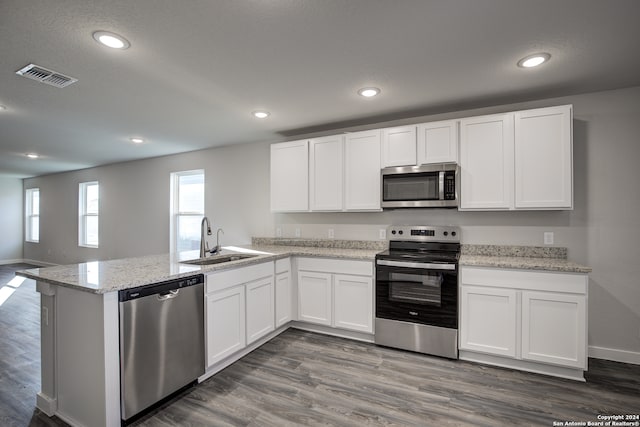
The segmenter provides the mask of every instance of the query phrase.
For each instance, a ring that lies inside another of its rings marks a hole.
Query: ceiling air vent
[[[29,64],[15,73],[18,75],[50,85],[61,88],[65,87],[73,83],[77,82],[77,79],[67,76],[34,64]]]

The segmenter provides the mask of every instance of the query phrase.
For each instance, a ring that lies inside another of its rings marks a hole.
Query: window
[[[99,244],[99,183],[96,181],[92,182],[79,183],[79,246],[88,247],[93,247],[97,248]]]
[[[25,222],[25,240],[29,242],[39,242],[39,188],[26,189]]]
[[[204,170],[196,170],[190,171],[171,173],[171,252],[178,252],[199,249],[200,241],[200,225],[201,221],[204,216]]]

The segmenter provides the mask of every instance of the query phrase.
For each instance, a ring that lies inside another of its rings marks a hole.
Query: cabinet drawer
[[[282,259],[279,259],[275,261],[275,273],[277,274],[290,271],[291,269],[291,258],[286,258]]]
[[[242,284],[262,278],[273,275],[274,269],[274,265],[273,261],[250,266],[231,269],[218,272],[213,272],[206,275],[205,293],[213,292],[231,287],[237,285]]]
[[[297,264],[298,270],[303,271],[310,271],[323,272],[335,274],[346,274],[368,276],[373,276],[373,261],[349,260],[342,260],[326,258],[297,258]]]
[[[478,267],[466,267],[464,266],[460,268],[460,283],[465,285],[489,286],[493,287],[517,289],[582,294],[586,294],[588,279],[587,275],[579,273],[570,273],[524,270],[514,270],[498,269]]]

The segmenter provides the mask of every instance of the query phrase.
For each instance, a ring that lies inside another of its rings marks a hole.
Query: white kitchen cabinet
[[[305,271],[298,271],[298,320],[306,322],[330,326],[332,322],[332,278],[331,274]]]
[[[417,127],[417,159],[418,165],[439,163],[458,162],[458,121],[454,120],[443,121],[419,124]]]
[[[325,258],[302,258],[297,259],[298,269],[298,321],[361,332],[373,333],[374,307],[373,272],[373,263],[369,261],[351,260],[340,260]]]
[[[344,185],[343,180],[344,173],[343,156],[343,135],[338,135],[312,139],[310,141],[310,154],[309,162],[310,168],[309,172],[310,176],[310,211],[339,211],[343,209],[343,189]]]
[[[245,321],[245,286],[236,286],[231,288],[207,294],[205,298],[206,302],[206,321],[207,367],[212,365],[246,346]]]
[[[569,209],[573,208],[572,167],[572,105],[561,106],[515,112],[515,209]]]
[[[270,183],[271,211],[280,212],[297,212],[309,210],[309,144],[307,140],[272,144],[270,148]]]
[[[411,166],[416,165],[416,126],[407,126],[388,128],[382,130],[382,167],[407,166]]]
[[[377,130],[348,133],[345,138],[345,210],[360,211],[381,211],[380,193],[381,189],[380,173],[381,165],[381,131]]]
[[[274,308],[274,280],[272,275],[246,284],[246,335],[247,345],[264,336],[275,329]]]
[[[293,289],[291,277],[291,261],[289,257],[285,259],[277,260],[275,264],[276,268],[275,283],[275,324],[276,328],[281,326],[293,320],[292,312],[293,296]]]
[[[586,351],[586,298],[580,295],[543,292],[522,291],[522,358],[528,360],[582,368],[586,367],[587,358]]]
[[[460,271],[460,359],[480,362],[581,380],[587,367],[587,317],[588,275],[581,273],[571,273],[530,270],[514,270],[480,267],[461,266]]]
[[[511,357],[516,357],[516,328],[517,324],[516,295],[516,290],[474,286],[463,286],[461,292],[460,339],[460,349],[477,351]]]
[[[275,317],[274,312],[274,262],[266,262],[260,264],[213,272],[206,274],[205,289],[206,310],[205,315],[206,354],[207,366],[209,368],[232,355],[263,336],[274,330]]]
[[[373,281],[371,277],[350,275],[337,274],[333,276],[334,284],[334,327],[364,332],[373,333]]]
[[[512,208],[513,204],[514,148],[514,113],[508,113],[462,119],[460,123],[460,175],[461,183],[459,210],[487,209],[494,210],[506,210]]]

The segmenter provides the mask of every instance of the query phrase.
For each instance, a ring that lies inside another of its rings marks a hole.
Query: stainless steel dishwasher
[[[186,386],[192,385],[205,370],[204,327],[204,275],[164,282],[132,289],[119,291],[121,400],[121,418],[126,421],[170,395]]]

